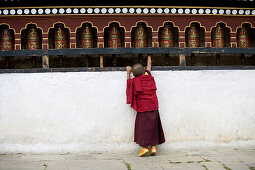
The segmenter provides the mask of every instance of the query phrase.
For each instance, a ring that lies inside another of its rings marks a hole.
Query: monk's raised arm
[[[151,66],[152,62],[151,59],[151,55],[148,55],[147,58],[147,70],[151,71]]]
[[[129,66],[126,67],[127,75],[127,80],[130,79],[130,75],[131,71],[132,68]]]

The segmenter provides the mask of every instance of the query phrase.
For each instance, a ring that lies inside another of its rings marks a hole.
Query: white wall
[[[80,72],[58,73],[28,73],[0,74],[0,152],[61,152],[91,150],[107,150],[112,147],[116,148],[129,149],[138,147],[133,142],[133,133],[135,113],[126,103],[125,89],[126,85],[126,73],[119,71],[114,72]],[[255,70],[203,70],[201,71],[153,71],[157,86],[161,118],[167,142],[165,146],[177,142],[194,141],[192,142],[204,141],[216,143],[221,142],[229,142],[255,140]]]

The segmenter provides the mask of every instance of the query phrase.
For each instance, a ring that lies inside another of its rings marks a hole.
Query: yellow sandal
[[[156,154],[156,147],[154,146],[152,146],[150,150],[150,156],[155,156]]]
[[[138,156],[139,157],[141,157],[147,155],[149,152],[148,148],[142,148],[139,153]]]

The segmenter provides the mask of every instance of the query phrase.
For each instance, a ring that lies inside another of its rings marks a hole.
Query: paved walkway
[[[140,158],[135,155],[138,153],[126,153],[122,154],[110,153],[99,153],[99,152],[72,154],[69,153],[65,154],[54,154],[49,155],[41,154],[42,155],[34,154],[0,154],[0,170],[103,170],[151,170],[160,170],[164,169],[179,170],[232,170],[255,170],[255,147],[253,148],[216,148],[205,150],[207,149],[195,149],[164,151],[160,151],[157,156],[151,157],[149,156]]]

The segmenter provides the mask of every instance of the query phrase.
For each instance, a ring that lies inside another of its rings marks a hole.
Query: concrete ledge
[[[106,143],[102,144],[84,143],[79,143],[57,144],[45,144],[41,143],[35,144],[8,144],[0,143],[0,154],[24,153],[25,154],[61,154],[74,153],[72,154],[80,153],[101,152],[118,153],[121,151],[127,153],[137,152],[141,148],[132,141],[127,143],[124,142],[120,143]],[[255,140],[250,140],[246,141],[242,141],[222,142],[198,141],[194,141],[172,142],[168,142],[161,145],[157,146],[158,150],[168,152],[175,150],[193,150],[221,148],[229,149],[232,148],[255,148]]]

